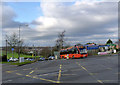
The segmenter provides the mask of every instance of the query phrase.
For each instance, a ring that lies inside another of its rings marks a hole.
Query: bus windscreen
[[[80,54],[87,54],[87,50],[84,48],[79,48],[80,52]]]

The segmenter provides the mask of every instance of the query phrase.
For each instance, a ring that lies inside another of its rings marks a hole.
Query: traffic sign
[[[12,48],[12,51],[14,51],[14,48]]]

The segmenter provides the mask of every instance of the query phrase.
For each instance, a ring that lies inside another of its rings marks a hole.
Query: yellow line
[[[47,81],[55,83],[59,83],[59,82],[51,80],[40,78],[38,79],[42,80]]]
[[[41,76],[47,76],[49,74],[44,74],[42,75],[38,75]]]
[[[35,71],[32,71],[28,74],[31,74]]]
[[[66,76],[69,75],[67,76],[72,75],[77,75],[75,74],[62,74],[64,76]]]
[[[98,73],[88,73],[91,75],[96,75]]]
[[[87,71],[87,69],[85,67],[81,66],[83,69]]]
[[[20,75],[21,75],[23,74],[17,73],[15,74]]]
[[[6,71],[7,73],[11,73],[15,71]]]
[[[33,76],[32,78],[38,79],[38,77]]]
[[[96,80],[100,83],[104,83],[100,80]]]
[[[112,70],[112,68],[107,68],[108,70]]]
[[[88,72],[88,70],[77,62],[77,64],[81,66],[82,68],[83,69]]]
[[[30,75],[26,75],[28,77],[32,77]]]
[[[29,70],[33,68],[29,68],[27,69],[22,69],[25,70]]]
[[[28,77],[29,77],[42,80],[47,81],[54,83],[60,83],[57,81],[50,80],[48,79],[40,78],[33,76],[33,77],[29,75],[25,75]]]
[[[60,81],[61,74],[61,70],[59,70],[58,81]]]
[[[61,65],[62,66],[61,64],[60,67],[58,78],[58,83],[60,83],[61,73],[61,67],[62,69]]]
[[[35,77],[34,75],[33,77],[30,75],[24,75],[27,77],[38,79],[50,82],[55,83],[60,83],[60,81],[55,81],[47,79]],[[5,71],[9,73],[15,72],[13,71]],[[21,75],[23,74],[17,73],[15,74],[20,75]],[[29,73],[33,73],[33,71],[32,71]],[[61,71],[60,72],[61,74]],[[60,74],[60,76],[61,76],[61,75]]]
[[[113,81],[117,81],[115,80],[103,80],[102,81],[106,82]]]
[[[77,64],[81,66],[83,70],[84,69],[86,71],[91,75],[93,75],[93,73],[89,73],[87,69],[81,65],[77,62]],[[98,82],[103,84],[103,82],[101,80],[97,80]]]

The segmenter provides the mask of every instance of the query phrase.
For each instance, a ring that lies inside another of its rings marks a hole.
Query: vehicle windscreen
[[[86,54],[87,52],[88,51],[84,48],[79,48],[80,52],[80,54]]]

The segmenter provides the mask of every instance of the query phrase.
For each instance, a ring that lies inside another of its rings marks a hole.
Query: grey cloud
[[[31,24],[36,25],[42,25],[42,22],[38,22],[34,20],[34,21],[31,22]]]
[[[53,40],[57,38],[57,34],[50,34],[52,33],[48,34],[50,33],[46,34],[42,36],[34,36],[29,39],[32,40],[48,40],[55,41]]]
[[[24,24],[26,23],[22,23],[14,20],[17,16],[13,9],[14,8],[12,8],[6,4],[3,4],[2,7],[2,13],[0,14],[2,17],[2,28],[15,28],[20,26],[18,25]]]
[[[27,38],[27,40],[35,41],[39,40],[48,41],[53,41],[57,38],[57,34],[62,31],[65,30],[66,30],[66,40],[69,41],[83,41],[81,42],[96,40],[96,41],[109,38],[110,37],[99,37],[99,39],[94,37],[93,39],[91,38],[89,39],[85,37],[92,36],[97,34],[99,35],[103,35],[107,34],[109,35],[113,33],[112,31],[109,31],[109,28],[117,28],[117,4],[119,3],[112,3],[114,2],[108,3],[109,2],[103,3],[96,3],[92,5],[94,6],[90,6],[86,4],[84,4],[77,6],[72,5],[70,6],[63,5],[59,2],[60,3],[41,3],[41,5],[43,12],[44,16],[41,17],[46,17],[55,18],[58,24],[55,23],[54,26],[50,27],[48,27],[46,32],[42,31],[40,31],[33,29],[25,29],[22,31],[23,37]],[[5,21],[2,22],[5,22],[3,26],[6,27],[17,27],[17,26],[22,23],[14,21],[14,17],[15,19],[17,16],[14,12],[13,10],[9,9],[9,14],[6,14],[6,11],[5,14],[3,17]],[[32,21],[30,24],[37,26],[41,26],[44,25],[42,21],[40,22],[36,20]],[[103,19],[104,20],[98,20],[94,17],[97,16]],[[65,22],[68,21],[68,23]],[[4,17],[7,16],[9,17]],[[69,26],[70,25],[72,26]]]
[[[52,4],[52,8],[51,6],[49,7],[45,7],[43,3],[43,11],[45,15],[45,16],[54,17],[57,19],[59,19],[60,17],[61,20],[64,19],[71,21],[74,25],[75,22],[75,27],[71,28],[71,29],[67,27],[66,28],[67,28],[74,34],[80,34],[78,33],[87,34],[92,34],[90,35],[101,33],[101,34],[105,33],[109,33],[110,32],[106,29],[108,29],[112,27],[117,27],[117,5],[116,1],[115,3],[111,2],[109,3],[105,2],[107,3],[97,3],[93,5],[95,6],[90,7],[86,5],[85,4],[81,6],[81,4],[76,10],[75,6],[68,6],[70,7],[63,6],[59,6],[57,2],[55,5]],[[98,15],[103,18],[103,21],[99,21],[95,20],[94,16],[98,16]],[[87,12],[84,14],[80,12],[82,10]],[[55,25],[53,29],[55,29],[60,28],[56,26],[55,28]],[[57,6],[57,8],[55,7],[54,6]],[[51,5],[50,2],[49,5]],[[62,24],[61,24],[62,26],[64,25]],[[60,27],[63,29],[64,29],[64,28]],[[64,24],[66,24],[65,22]]]

